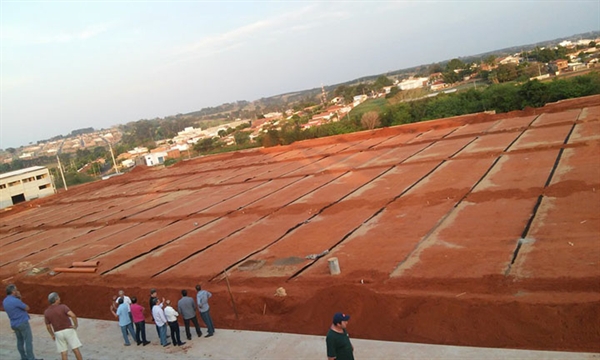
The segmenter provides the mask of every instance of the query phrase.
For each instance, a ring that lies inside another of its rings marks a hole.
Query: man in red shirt
[[[143,347],[151,343],[146,339],[144,307],[137,303],[137,297],[132,297],[131,299],[132,303],[130,307],[132,317],[135,325],[136,331],[136,335],[137,345],[143,344]]]
[[[48,297],[50,307],[45,311],[44,316],[47,329],[52,339],[55,341],[58,351],[61,355],[62,360],[67,360],[67,355],[69,346],[75,355],[77,360],[82,360],[82,356],[79,349],[82,345],[78,338],[76,331],[78,324],[76,315],[65,305],[61,303],[59,295],[55,292],[51,292]]]

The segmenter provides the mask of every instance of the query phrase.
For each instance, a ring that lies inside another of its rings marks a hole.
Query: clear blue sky
[[[252,100],[288,92],[335,84],[365,76],[515,46],[528,44],[600,29],[600,1],[328,1],[251,2],[247,1],[11,1],[1,0],[1,63],[0,148],[17,147],[86,127],[103,128],[134,121],[185,113],[238,100]]]

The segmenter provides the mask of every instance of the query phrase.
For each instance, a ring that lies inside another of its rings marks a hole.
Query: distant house
[[[167,157],[167,152],[161,151],[160,152],[156,152],[144,155],[144,158],[147,166],[154,166],[163,164]]]
[[[448,85],[444,82],[442,81],[437,81],[430,85],[430,90],[433,91],[438,91],[443,89]]]
[[[272,113],[263,114],[263,117],[266,119],[272,120],[277,119],[281,119],[283,115],[281,112],[270,112]]]
[[[343,98],[339,96],[338,97],[334,97],[330,102],[333,104],[337,104],[343,101]]]
[[[401,90],[407,90],[420,88],[425,86],[429,80],[429,78],[427,78],[421,77],[423,78],[412,78],[406,79],[402,81],[398,84],[398,88]]]
[[[508,56],[497,59],[497,63],[501,65],[510,64],[519,64],[520,60],[520,58],[515,56],[510,55]]]
[[[549,63],[549,68],[551,71],[556,73],[568,68],[568,61],[564,59],[556,59],[558,60],[554,60]]]
[[[362,103],[363,102],[367,100],[367,95],[357,95],[353,97],[353,106],[355,107]]]

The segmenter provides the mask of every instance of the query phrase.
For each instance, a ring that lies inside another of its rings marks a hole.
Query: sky
[[[600,30],[600,0],[539,1],[279,1],[55,1],[0,0],[0,149],[23,146],[83,128],[101,129],[134,121],[187,113],[207,107],[240,100],[251,101],[266,97],[340,83],[363,77],[495,50]]]

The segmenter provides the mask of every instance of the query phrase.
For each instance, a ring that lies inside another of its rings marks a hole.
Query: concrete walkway
[[[133,345],[128,347],[124,346],[120,329],[116,321],[106,321],[80,318],[78,332],[79,337],[83,345],[81,349],[84,359],[94,360],[117,359],[212,359],[326,359],[324,336],[316,336],[218,329],[213,337],[200,339],[195,336],[182,347],[160,346],[154,325],[147,324],[146,328],[148,339],[152,343],[146,347]],[[356,360],[375,359],[560,359],[600,359],[600,354],[498,349],[434,345],[352,339]],[[39,315],[31,315],[31,325],[33,333],[35,355],[46,360],[60,358],[44,324],[43,317]],[[0,312],[0,360],[19,360],[15,337],[10,327],[7,314]],[[69,351],[69,358],[74,360],[74,355]],[[185,333],[182,326],[181,331],[185,339]]]

